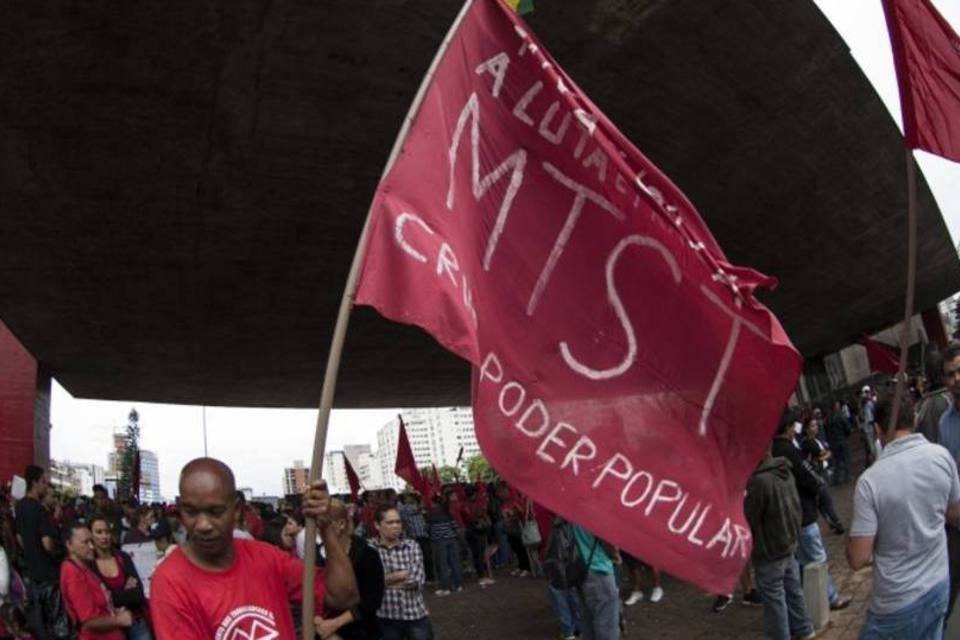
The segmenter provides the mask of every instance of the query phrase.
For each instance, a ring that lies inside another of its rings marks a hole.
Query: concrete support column
[[[47,467],[49,463],[50,399],[51,378],[49,374],[40,370],[36,361],[4,324],[0,321],[0,452],[0,482],[8,482],[15,474],[22,475],[26,465],[33,463]]]
[[[803,591],[808,615],[815,629],[820,630],[826,626],[830,618],[830,611],[828,599],[828,564],[822,561],[809,564],[803,567]]]

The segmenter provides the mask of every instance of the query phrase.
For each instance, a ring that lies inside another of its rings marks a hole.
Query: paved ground
[[[546,639],[557,637],[559,630],[550,609],[544,581],[530,578],[522,579],[503,575],[497,577],[497,584],[482,590],[471,580],[462,593],[442,598],[428,594],[428,603],[439,640]],[[664,575],[665,598],[658,604],[642,602],[626,609],[628,639],[684,640],[689,639],[761,639],[762,608],[744,606],[737,600],[719,615],[710,611],[714,597],[678,580]],[[843,591],[854,596],[854,603],[849,610],[837,614],[824,637],[833,640],[855,638],[862,622],[870,587],[870,570],[850,575],[842,551],[843,538],[824,529],[824,537],[830,557],[831,571]],[[848,522],[850,486],[838,487],[835,496],[840,516]]]
[[[559,631],[549,606],[545,583],[541,580],[498,575],[496,584],[482,591],[471,579],[462,593],[443,598],[427,595],[438,640],[481,640],[546,639],[558,637]],[[656,605],[645,602],[626,608],[629,639],[687,640],[698,639],[724,640],[761,638],[762,608],[743,606],[737,601],[720,614],[711,613],[712,597],[683,582],[664,576],[665,599]],[[827,545],[831,572],[841,591],[853,597],[853,604],[845,611],[833,612],[831,621],[821,636],[824,640],[856,640],[863,622],[871,591],[872,571],[868,569],[853,573],[847,567],[843,549],[844,537],[835,535],[822,525],[823,536]],[[850,522],[852,482],[832,489],[837,510],[846,525]],[[855,468],[862,469],[862,449],[859,441],[853,441]],[[960,616],[955,616],[949,638],[960,639]]]

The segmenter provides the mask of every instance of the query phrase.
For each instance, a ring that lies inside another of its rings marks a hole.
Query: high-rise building
[[[79,495],[91,496],[94,484],[103,484],[105,476],[105,469],[99,465],[51,460],[49,471],[50,485],[62,492],[70,492]]]
[[[344,450],[333,450],[326,453],[322,475],[327,482],[329,491],[333,494],[340,494],[349,492],[349,484],[346,473],[344,461]]]
[[[350,493],[350,488],[343,457],[348,458],[359,479],[362,490],[384,488],[383,479],[378,458],[373,452],[370,445],[345,445],[343,450],[337,450],[328,452],[325,457],[324,476],[330,485],[331,493]]]
[[[419,468],[433,464],[438,467],[455,465],[462,446],[463,450],[462,463],[480,453],[474,430],[471,408],[454,407],[428,409],[407,409],[402,412],[402,416],[415,461]],[[377,459],[384,485],[402,490],[406,483],[396,476],[394,472],[398,442],[399,420],[393,420],[378,431],[377,440],[378,445]]]
[[[158,457],[155,452],[148,450],[140,449],[140,478],[139,497],[140,501],[146,503],[161,502],[162,498],[160,488],[160,481]]]
[[[309,483],[310,469],[304,466],[303,460],[294,460],[294,467],[284,468],[283,487],[285,495],[295,495],[304,493]]]

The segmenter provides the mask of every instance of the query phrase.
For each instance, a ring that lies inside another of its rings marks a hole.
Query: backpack
[[[554,524],[547,542],[546,556],[542,564],[543,571],[550,585],[555,589],[564,590],[581,586],[586,579],[589,565],[592,560],[598,541],[596,537],[587,562],[582,559],[571,525],[565,521],[557,519]]]

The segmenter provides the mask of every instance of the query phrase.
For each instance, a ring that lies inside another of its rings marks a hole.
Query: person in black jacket
[[[129,554],[118,550],[113,545],[113,534],[106,516],[98,514],[92,517],[90,522],[95,558],[92,568],[109,592],[114,607],[127,609],[132,614],[133,624],[126,632],[128,640],[152,640],[152,634],[147,614],[147,604],[142,581]]]
[[[328,618],[315,618],[315,629],[322,639],[339,636],[342,640],[381,640],[381,630],[377,615],[385,589],[384,569],[378,551],[372,547],[361,537],[354,534],[352,521],[345,504],[341,500],[333,499],[330,503],[330,516],[338,528],[340,541],[350,559],[356,579],[360,597],[360,601],[358,605],[346,611],[339,612],[331,611],[327,613]]]
[[[771,448],[772,457],[785,457],[789,462],[801,505],[801,526],[796,556],[802,570],[808,564],[819,562],[827,562],[827,555],[818,523],[818,500],[822,481],[813,469],[809,461],[804,459],[794,440],[797,419],[793,412],[788,410],[781,420],[780,426]],[[850,605],[851,599],[838,593],[832,577],[828,573],[828,601],[832,610],[843,609]]]

